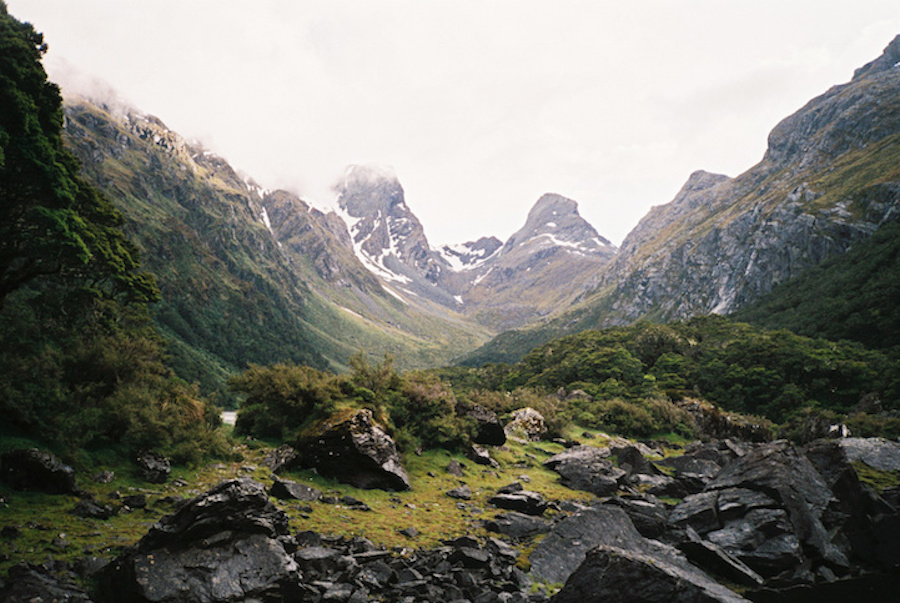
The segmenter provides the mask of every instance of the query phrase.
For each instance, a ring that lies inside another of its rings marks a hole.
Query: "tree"
[[[9,15],[6,5],[0,0],[0,309],[9,294],[38,278],[52,275],[77,281],[78,287],[96,294],[121,295],[141,301],[157,300],[158,292],[153,276],[139,271],[137,248],[121,233],[122,215],[109,201],[80,177],[78,161],[63,145],[61,133],[63,122],[62,101],[58,86],[48,81],[40,59],[48,48],[39,32]]]

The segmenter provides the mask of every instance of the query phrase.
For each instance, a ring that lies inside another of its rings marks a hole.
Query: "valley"
[[[900,35],[875,59],[777,124],[759,163],[735,177],[695,170],[671,202],[652,208],[618,247],[581,216],[578,201],[549,191],[538,197],[514,234],[442,246],[430,242],[413,200],[392,167],[351,164],[334,187],[334,208],[318,207],[292,190],[268,190],[212,151],[122,100],[70,94],[46,78],[43,36],[10,15],[0,0],[0,414],[0,600],[211,602],[252,601],[466,601],[474,603],[633,601],[749,601],[893,600],[900,566],[900,291]]]

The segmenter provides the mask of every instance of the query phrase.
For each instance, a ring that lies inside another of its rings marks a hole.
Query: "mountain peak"
[[[404,192],[395,171],[390,166],[370,165],[352,165],[347,168],[343,179],[338,186],[339,193],[337,201],[340,208],[352,217],[357,218],[368,216],[375,216],[381,213],[388,215],[396,208],[406,210],[404,198]]]
[[[526,224],[552,222],[556,216],[560,218],[570,216],[580,217],[578,213],[578,206],[577,202],[573,200],[554,193],[546,193],[540,197],[530,211],[527,219]]]
[[[881,56],[860,68],[854,72],[853,80],[856,80],[866,75],[871,75],[883,71],[896,68],[900,70],[900,34],[892,40],[884,50]]]
[[[533,241],[543,247],[556,246],[571,248],[578,251],[591,253],[602,250],[603,255],[614,249],[611,243],[599,235],[595,229],[579,215],[577,202],[557,194],[547,193],[540,197],[529,213],[525,225],[505,243],[503,253],[507,253],[520,246]]]

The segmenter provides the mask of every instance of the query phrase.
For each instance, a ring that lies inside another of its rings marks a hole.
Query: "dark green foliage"
[[[46,48],[40,34],[9,16],[5,5],[0,1],[0,416],[4,417],[0,437],[30,441],[50,448],[71,462],[90,464],[92,454],[130,456],[140,448],[152,447],[179,462],[197,461],[206,456],[225,453],[225,442],[217,431],[219,416],[194,389],[175,377],[165,364],[160,340],[151,324],[146,304],[158,297],[154,277],[140,270],[137,249],[122,232],[123,218],[114,206],[81,178],[76,158],[62,147],[62,112],[58,88],[47,81],[40,59]]]
[[[439,448],[454,449],[469,441],[474,425],[456,414],[457,400],[448,385],[435,376],[424,373],[399,374],[394,368],[390,356],[376,364],[370,363],[360,354],[350,360],[354,371],[348,375],[333,375],[305,366],[281,364],[269,367],[254,366],[230,380],[231,388],[245,397],[240,410],[236,427],[238,433],[287,442],[295,441],[314,422],[328,417],[342,408],[369,408],[394,437],[401,449],[407,451],[423,448]]]
[[[798,278],[781,285],[759,301],[735,313],[733,318],[769,328],[783,328],[811,337],[821,337],[832,340],[846,339],[860,342],[869,348],[889,350],[896,357],[900,348],[900,222],[882,225],[868,240],[862,242],[845,254],[822,264]]]
[[[326,417],[335,410],[337,401],[344,398],[341,380],[332,374],[324,373],[313,368],[299,365],[278,364],[270,367],[264,367],[253,365],[241,374],[231,379],[230,384],[233,390],[246,396],[241,408],[236,427],[236,433],[284,441],[291,441],[297,438],[304,427],[313,420]]]
[[[80,178],[78,164],[73,155],[63,147],[61,132],[63,117],[58,86],[47,81],[40,59],[46,49],[42,36],[29,25],[21,23],[9,16],[5,4],[0,3],[0,308],[10,293],[40,277],[53,276],[77,280],[79,287],[92,293],[121,293],[142,301],[155,300],[158,294],[153,277],[138,270],[137,250],[121,232],[122,216],[109,202]]]
[[[797,411],[812,404],[839,413],[849,412],[866,394],[874,394],[884,401],[884,410],[897,409],[900,398],[900,365],[880,352],[867,350],[858,344],[803,337],[784,330],[772,331],[718,317],[707,317],[666,325],[643,323],[562,337],[532,351],[516,364],[503,368],[495,366],[469,370],[476,376],[482,371],[503,376],[502,388],[509,390],[523,385],[549,392],[581,389],[600,402],[572,404],[573,419],[592,425],[618,422],[611,417],[624,415],[620,402],[642,404],[661,395],[674,399],[691,396],[707,399],[730,411],[760,415],[780,423]],[[627,420],[633,432],[645,431],[653,426],[652,411],[632,409]],[[464,387],[474,379],[457,373],[452,380]]]
[[[142,304],[123,306],[111,300],[92,300],[69,316],[60,314],[52,286],[39,291],[26,287],[10,295],[0,318],[0,411],[4,418],[5,436],[26,436],[66,457],[70,462],[89,463],[90,455],[103,451],[127,458],[140,448],[154,448],[172,457],[177,462],[197,462],[209,456],[221,456],[227,452],[227,444],[217,429],[220,422],[217,412],[191,387],[175,377],[164,364],[161,343]]]

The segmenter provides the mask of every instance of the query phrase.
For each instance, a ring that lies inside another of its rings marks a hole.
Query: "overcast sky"
[[[7,0],[11,14],[43,31],[51,49],[45,61],[52,78],[71,68],[105,82],[142,111],[156,115],[184,137],[197,139],[268,188],[289,188],[323,206],[331,202],[330,188],[348,164],[371,163],[393,166],[405,190],[407,202],[423,223],[432,244],[470,240],[492,233],[504,240],[524,223],[527,212],[543,192],[555,192],[577,200],[582,215],[617,245],[652,205],[668,203],[694,169],[737,175],[761,160],[769,131],[782,119],[831,86],[848,81],[854,69],[877,57],[900,29],[900,3],[896,0],[593,0],[587,1],[393,0],[324,1],[288,0]]]

